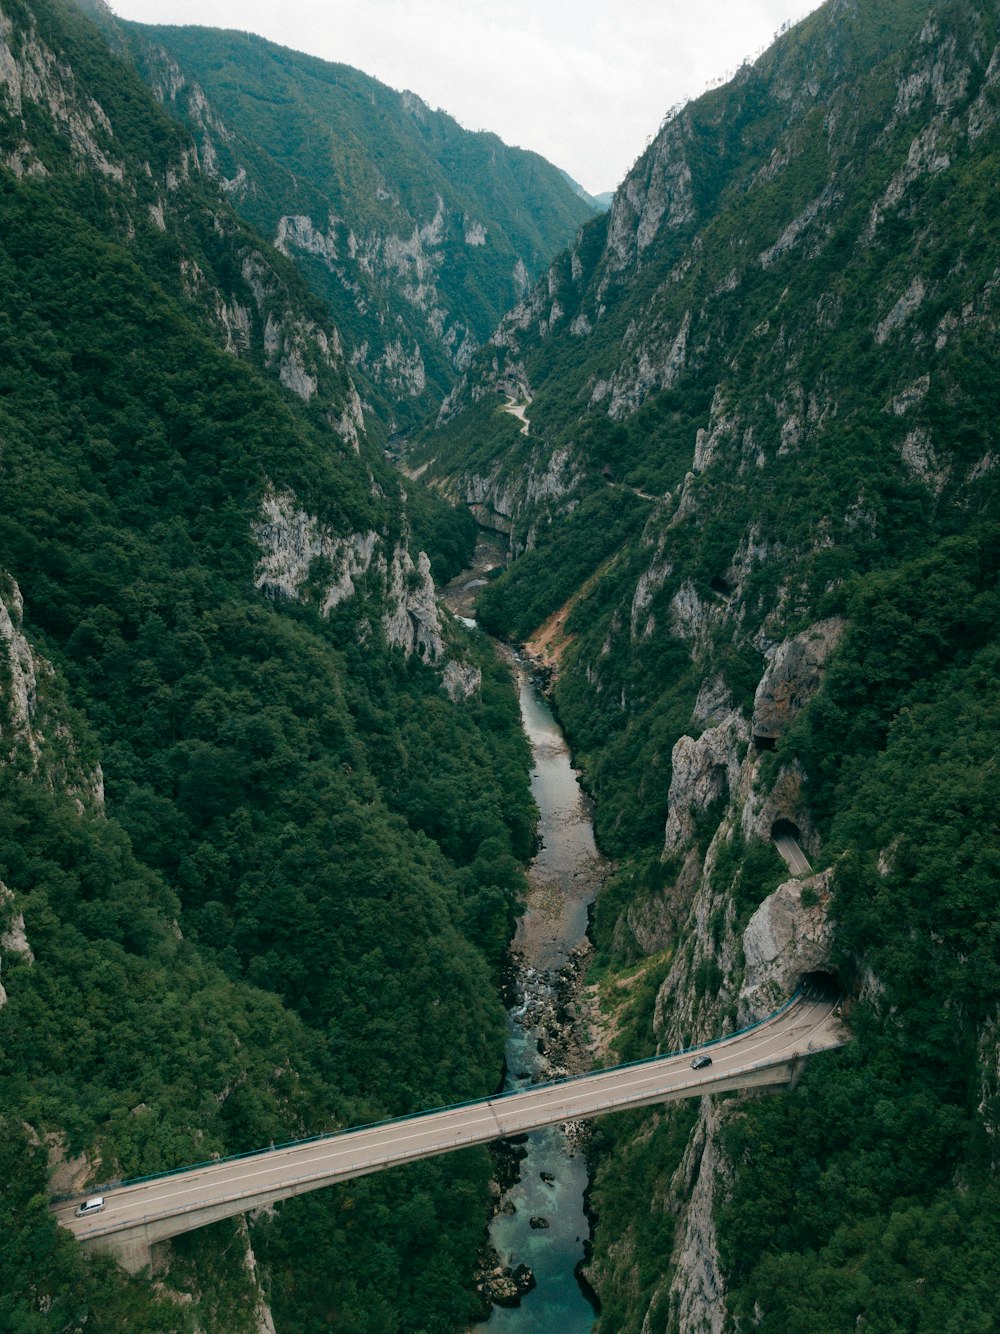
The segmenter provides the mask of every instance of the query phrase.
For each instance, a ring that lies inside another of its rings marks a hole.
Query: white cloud
[[[615,0],[507,0],[503,6],[485,0],[287,0],[279,7],[270,0],[110,0],[119,16],[148,23],[197,24],[253,31],[273,41],[331,60],[351,64],[397,88],[410,88],[431,105],[447,110],[469,129],[490,129],[510,143],[537,150],[595,192],[617,185],[671,105],[699,94],[707,85],[767,44],[782,21],[797,19],[817,6],[817,0]]]

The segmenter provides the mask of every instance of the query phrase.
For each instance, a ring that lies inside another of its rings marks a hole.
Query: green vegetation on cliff
[[[537,154],[505,145],[495,134],[468,132],[442,110],[433,110],[411,92],[398,92],[357,70],[280,47],[250,34],[204,28],[116,25],[109,26],[110,39],[125,49],[167,110],[181,117],[194,134],[205,170],[227,182],[228,195],[242,215],[295,259],[312,287],[325,299],[343,336],[366,397],[377,407],[379,432],[403,429],[433,410],[501,317],[595,210],[576,193],[558,169]]]

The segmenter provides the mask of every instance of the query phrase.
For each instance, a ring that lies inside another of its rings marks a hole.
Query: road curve
[[[85,1243],[141,1228],[150,1243],[265,1204],[397,1164],[528,1131],[547,1124],[653,1103],[730,1089],[787,1082],[796,1061],[845,1044],[849,1037],[832,1001],[798,997],[759,1026],[706,1046],[712,1065],[698,1072],[691,1068],[691,1051],[397,1120],[235,1159],[211,1163],[144,1181],[104,1189],[105,1209],[84,1219],[74,1216],[78,1198],[51,1206],[56,1219]]]
[[[520,431],[520,434],[527,436],[530,430],[530,422],[526,414],[526,410],[529,405],[528,403],[519,403],[513,398],[508,396],[506,404],[502,405],[502,410],[517,418],[522,423]]]

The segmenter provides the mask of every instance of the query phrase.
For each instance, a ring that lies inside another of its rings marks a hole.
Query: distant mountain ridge
[[[567,172],[563,171],[562,174],[575,193],[594,208],[595,212],[605,212],[610,208],[614,195],[614,191],[604,191],[597,195],[592,195]]]
[[[355,377],[389,432],[413,422],[439,402],[499,321],[598,206],[569,185],[560,171],[535,153],[507,146],[494,134],[468,132],[443,111],[434,111],[413,92],[398,92],[355,69],[283,48],[250,34],[204,28],[156,27],[105,20],[103,26],[119,49],[126,50],[158,99],[194,133],[204,170],[220,181],[236,208],[297,263],[338,321]]]

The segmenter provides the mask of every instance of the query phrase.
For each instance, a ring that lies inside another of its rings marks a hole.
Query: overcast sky
[[[615,187],[656,130],[668,107],[692,97],[768,44],[783,21],[798,19],[817,7],[820,0],[502,0],[279,0],[109,0],[119,17],[150,23],[198,24],[252,31],[284,45],[356,67],[397,89],[410,88],[432,106],[446,110],[468,130],[492,129],[508,143],[537,150],[595,194]]]

